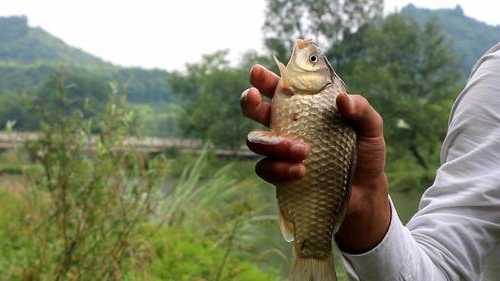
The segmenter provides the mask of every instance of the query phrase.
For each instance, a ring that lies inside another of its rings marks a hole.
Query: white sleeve
[[[438,171],[434,184],[424,193],[417,213],[405,227],[398,218],[396,210],[392,207],[392,218],[389,230],[382,242],[369,252],[359,255],[342,254],[351,280],[376,281],[390,280],[419,281],[464,280],[480,280],[481,268],[485,258],[500,241],[500,44],[491,50],[478,62],[464,90],[458,98],[453,108],[447,135],[442,147],[441,156],[442,164]]]

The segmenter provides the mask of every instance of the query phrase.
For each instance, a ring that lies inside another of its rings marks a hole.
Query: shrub
[[[62,106],[42,121],[41,138],[27,146],[27,151],[31,159],[40,165],[41,169],[35,170],[28,176],[30,180],[25,194],[28,207],[22,228],[33,241],[31,254],[25,256],[26,263],[14,263],[8,274],[23,280],[122,280],[129,272],[146,267],[149,255],[147,244],[141,237],[141,226],[149,220],[155,209],[157,189],[162,183],[164,167],[164,162],[161,157],[149,160],[141,153],[126,145],[125,141],[128,135],[134,134],[134,115],[126,108],[125,97],[119,97],[115,86],[109,103],[107,104],[98,124],[99,132],[96,136],[92,135],[92,120],[77,110],[65,116],[65,85],[62,81],[54,90]]]

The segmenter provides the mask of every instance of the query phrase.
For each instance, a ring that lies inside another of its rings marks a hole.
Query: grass
[[[146,267],[128,274],[126,280],[154,281],[159,280],[250,280],[285,280],[291,260],[291,245],[283,241],[276,222],[276,208],[274,188],[256,177],[254,173],[254,161],[242,161],[238,162],[222,161],[207,153],[200,157],[193,155],[180,155],[168,159],[169,167],[169,179],[165,184],[164,197],[156,219],[146,225],[142,236],[144,256],[148,261]],[[31,246],[29,240],[23,233],[24,199],[23,194],[26,182],[21,175],[4,175],[0,176],[0,260],[0,280],[7,280],[23,266],[23,260],[30,256]],[[407,221],[415,212],[420,196],[419,191],[405,192],[394,190],[391,194],[393,200],[403,221]],[[13,155],[0,155],[1,159],[9,159],[19,167],[26,165],[25,160],[16,159]],[[337,270],[339,281],[348,280],[337,256]]]
[[[129,272],[126,276],[126,280],[205,280],[209,281],[254,280],[270,281],[279,279],[280,266],[263,266],[267,259],[262,258],[261,251],[269,246],[262,247],[258,239],[267,240],[266,234],[256,237],[275,217],[269,217],[262,205],[262,195],[253,184],[253,180],[234,177],[235,168],[225,163],[215,168],[209,165],[209,155],[204,155],[186,161],[181,173],[177,175],[178,164],[183,159],[171,159],[170,183],[165,185],[164,197],[157,211],[157,216],[144,224],[140,246],[137,250],[146,262],[138,265],[137,272]],[[26,209],[30,202],[27,193],[31,192],[23,175],[2,175],[0,181],[0,280],[30,280],[37,274],[27,271],[26,261],[35,253],[30,241],[31,228],[24,223],[27,215],[37,215]],[[46,241],[49,246],[53,241]],[[250,190],[254,190],[249,194],[245,194]]]

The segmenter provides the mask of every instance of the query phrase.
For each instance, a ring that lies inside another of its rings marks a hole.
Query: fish
[[[286,66],[274,57],[280,71],[280,78],[271,102],[271,129],[274,135],[301,139],[310,146],[310,154],[304,162],[307,171],[305,176],[297,181],[276,184],[276,194],[278,205],[278,218],[281,231],[286,241],[293,243],[293,261],[289,275],[289,281],[329,281],[336,280],[332,251],[332,243],[334,235],[338,230],[345,216],[351,189],[351,179],[355,170],[357,139],[355,130],[340,114],[337,108],[336,99],[340,93],[347,93],[346,87],[314,40],[296,39],[290,59]]]

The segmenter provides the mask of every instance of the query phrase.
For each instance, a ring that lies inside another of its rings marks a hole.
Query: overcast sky
[[[236,58],[247,49],[262,49],[262,37],[261,28],[264,18],[265,0],[215,0],[209,1],[197,0],[106,0],[0,0],[0,16],[13,15],[28,15],[31,26],[39,26],[70,44],[117,64],[128,66],[156,67],[169,70],[181,69],[186,62],[194,62],[200,59],[201,55],[222,49],[231,49],[232,58]],[[412,2],[421,7],[436,8],[462,6],[466,14],[482,21],[492,24],[500,24],[500,2],[491,0],[418,0],[414,1],[398,0],[386,0],[386,11],[391,12]]]

